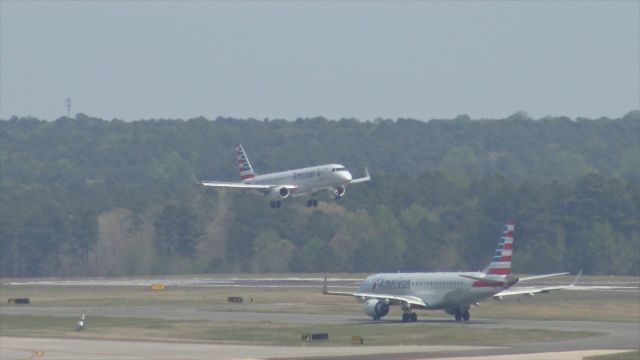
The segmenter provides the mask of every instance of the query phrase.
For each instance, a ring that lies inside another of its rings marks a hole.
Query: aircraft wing
[[[537,293],[547,293],[553,290],[557,290],[568,289],[574,287],[577,282],[582,275],[582,271],[580,271],[572,283],[567,285],[552,286],[522,287],[517,287],[504,290],[498,293],[493,296],[495,300],[501,300],[504,296],[521,295],[527,295],[532,296]],[[559,275],[557,274],[550,274],[545,276],[535,277],[536,278],[552,276]]]
[[[357,183],[369,181],[371,180],[370,174],[369,173],[367,167],[365,167],[365,177],[360,178],[351,180],[350,183]]]
[[[363,293],[355,293],[354,296],[368,299],[373,298],[383,300],[393,301],[405,303],[413,305],[424,306],[428,305],[421,299],[415,296],[406,295],[404,296],[400,296],[388,294]]]
[[[414,296],[400,296],[388,294],[366,293],[335,292],[323,291],[323,294],[328,295],[351,296],[359,298],[370,299],[375,299],[386,300],[390,302],[400,302],[420,306],[428,306],[422,299]]]
[[[254,190],[269,190],[275,187],[283,187],[292,190],[298,187],[294,185],[281,185],[259,184],[250,184],[239,182],[229,182],[209,181],[205,181],[200,183],[205,186],[215,187],[234,188]]]
[[[400,296],[388,294],[369,293],[353,292],[333,292],[327,290],[326,278],[322,291],[322,293],[326,295],[349,296],[366,299],[371,299],[371,298],[389,301],[390,302],[400,302],[409,304],[414,305],[423,306],[427,306],[427,303],[421,299],[415,296],[406,295],[404,296]]]

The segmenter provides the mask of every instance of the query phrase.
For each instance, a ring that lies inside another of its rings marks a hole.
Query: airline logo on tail
[[[251,166],[241,145],[236,143],[236,148],[237,164],[239,171],[241,180],[244,181],[252,178],[255,176],[253,170]]]
[[[509,220],[505,226],[492,261],[488,267],[483,271],[487,274],[494,275],[507,275],[511,274],[511,261],[513,246],[513,233],[515,226],[515,221]]]

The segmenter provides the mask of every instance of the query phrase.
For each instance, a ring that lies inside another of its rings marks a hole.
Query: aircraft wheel
[[[405,322],[411,321],[410,320],[410,314],[408,313],[403,313],[402,316],[402,321]]]
[[[313,207],[317,207],[318,205],[318,200],[314,199],[313,198],[312,203]]]
[[[280,201],[276,201],[275,206],[276,204],[276,208],[280,208],[281,206],[281,202]]]
[[[410,318],[411,322],[416,322],[417,320],[417,314],[414,312],[413,311],[410,315]]]
[[[270,202],[270,206],[272,209],[275,208],[275,203],[276,202],[272,201]]]
[[[458,309],[456,309],[454,316],[456,321],[461,321],[462,319],[462,311]]]
[[[309,208],[313,206],[313,200],[311,199],[307,201],[307,207],[309,207]]]
[[[470,319],[470,312],[468,310],[464,310],[462,313],[462,320],[467,321],[471,320]]]

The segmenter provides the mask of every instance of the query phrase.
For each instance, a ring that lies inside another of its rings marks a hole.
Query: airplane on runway
[[[581,275],[581,271],[570,285],[511,288],[518,282],[567,274],[567,272],[541,275],[522,278],[511,276],[511,260],[513,248],[513,234],[516,223],[510,219],[505,226],[492,261],[482,272],[444,272],[422,273],[384,273],[368,276],[361,284],[357,292],[328,292],[326,278],[323,289],[323,295],[353,296],[362,303],[364,312],[375,320],[379,320],[387,314],[391,305],[400,305],[403,311],[402,319],[405,323],[417,321],[417,315],[412,309],[424,309],[428,310],[439,309],[454,317],[456,321],[468,321],[470,317],[469,307],[491,297],[500,301],[504,296],[521,295],[532,296],[536,293],[547,293],[551,291],[573,287]]]
[[[236,148],[237,165],[240,173],[241,182],[204,181],[200,183],[205,186],[239,189],[244,189],[256,191],[270,197],[272,200],[270,204],[271,208],[280,208],[282,199],[292,196],[300,196],[308,194],[312,197],[307,202],[307,207],[317,207],[318,201],[314,197],[321,191],[333,191],[334,197],[338,199],[345,195],[346,185],[372,180],[365,166],[365,177],[354,179],[348,169],[339,164],[329,164],[260,175],[255,174],[251,165],[241,145],[237,143]]]

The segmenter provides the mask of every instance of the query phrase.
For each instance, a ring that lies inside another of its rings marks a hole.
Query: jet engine
[[[290,191],[287,187],[281,186],[277,187],[275,187],[271,189],[270,197],[275,198],[279,198],[283,199],[288,197],[290,195]]]
[[[388,314],[389,310],[389,305],[382,300],[376,299],[370,299],[365,301],[363,305],[363,309],[365,313],[375,319],[379,319],[383,317]]]
[[[335,187],[334,192],[335,198],[338,199],[345,195],[346,191],[346,187],[342,185],[339,185]]]

